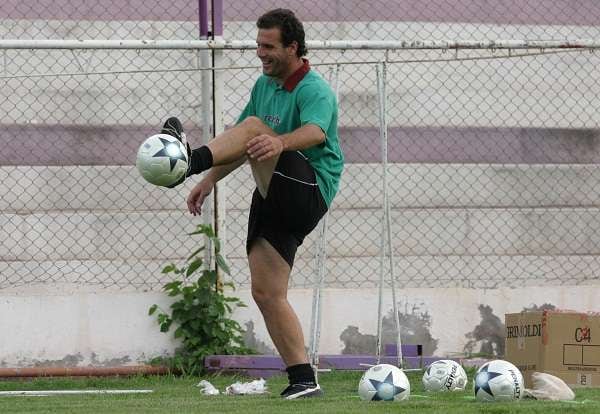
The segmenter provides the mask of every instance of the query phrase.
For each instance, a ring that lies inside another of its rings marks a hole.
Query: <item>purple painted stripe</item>
[[[399,0],[391,1],[375,0],[367,2],[362,0],[306,0],[300,3],[296,0],[269,1],[265,0],[228,1],[224,11],[225,21],[255,21],[262,12],[279,6],[293,9],[303,21],[406,21],[478,23],[528,25],[597,25],[600,14],[600,3],[596,0],[580,0],[573,2],[550,0],[524,1],[520,0],[484,1],[449,0],[429,4],[419,0]],[[179,20],[196,21],[198,17],[198,0],[172,0],[168,1],[124,0],[101,1],[89,0],[2,0],[0,18],[20,19],[129,20]]]
[[[403,357],[417,357],[422,356],[422,345],[401,344],[402,353]],[[385,344],[384,348],[384,352],[385,356],[397,356],[397,344]]]
[[[205,358],[205,367],[214,369],[221,368],[268,369],[284,369],[285,365],[279,356],[271,355],[215,355]],[[329,355],[325,354],[319,356],[321,364],[345,364],[349,366],[357,366],[365,359],[371,361],[375,357],[371,355]],[[415,345],[403,344],[402,347],[404,357],[419,358],[418,352],[421,346]],[[395,358],[396,348],[395,344],[385,345],[386,353],[385,358],[389,357],[392,361]],[[387,354],[388,350],[394,354]]]
[[[285,370],[285,365],[279,356],[261,355],[246,356],[232,355],[216,355],[205,358],[205,367],[210,371],[223,371],[252,372],[261,376],[271,375],[280,373]],[[319,368],[324,369],[349,370],[364,370],[368,368],[364,365],[375,365],[378,359],[372,355],[320,355],[319,360]],[[404,357],[404,363],[406,368],[422,368],[436,361],[444,358],[433,356],[426,357]],[[379,359],[381,363],[396,365],[397,361],[395,357],[386,356]]]
[[[413,127],[409,128],[389,128],[389,161],[400,163],[512,163],[526,164],[549,163],[600,163],[600,130],[512,128],[444,128]],[[145,137],[157,132],[157,127],[118,126],[54,125],[9,124],[0,126],[0,165],[56,166],[61,165],[133,165],[139,145]],[[340,141],[348,163],[380,162],[379,132],[376,128],[356,128],[340,128]],[[189,125],[186,129],[194,147],[200,144],[201,129]]]
[[[0,125],[0,145],[3,149],[0,153],[0,165],[60,166],[69,165],[134,165],[139,144],[147,137],[159,132],[157,127],[109,126],[92,126],[82,125],[78,126],[48,125]],[[191,128],[190,133],[195,136],[201,136],[201,131]]]
[[[284,7],[294,10],[302,21],[407,21],[481,23],[522,25],[597,25],[600,14],[600,3],[596,0],[580,0],[576,2],[570,2],[551,0],[540,0],[529,2],[518,0],[485,1],[476,2],[465,0],[448,0],[441,2],[424,2],[420,0],[396,0],[392,1],[376,0],[369,1],[359,0],[311,0],[302,2],[300,7],[297,0],[282,0],[275,2],[260,0],[249,0],[240,5],[233,3],[225,12],[225,19],[230,20],[253,21],[258,11],[276,7]]]
[[[2,0],[0,11],[0,19],[29,19],[86,20],[97,20],[116,21],[120,20],[179,21],[198,21],[198,0],[171,0],[167,1],[125,0],[97,1],[91,0]]]

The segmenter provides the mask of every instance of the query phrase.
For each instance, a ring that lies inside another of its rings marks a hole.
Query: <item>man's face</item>
[[[291,64],[296,54],[297,43],[293,41],[290,46],[284,47],[281,41],[281,34],[279,28],[271,28],[269,29],[259,29],[257,37],[257,55],[260,59],[262,63],[262,69],[264,74],[283,81],[291,74]]]

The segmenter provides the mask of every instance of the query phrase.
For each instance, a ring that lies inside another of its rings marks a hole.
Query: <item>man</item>
[[[302,330],[298,319],[287,299],[288,282],[297,248],[315,227],[328,209],[337,190],[343,166],[343,156],[339,146],[337,131],[337,104],[335,96],[328,84],[317,73],[310,69],[309,62],[302,57],[306,54],[303,25],[289,9],[275,9],[258,18],[257,55],[261,59],[263,75],[255,83],[248,103],[235,126],[216,137],[207,144],[191,152],[188,176],[207,171],[204,177],[192,190],[187,200],[188,211],[194,215],[200,214],[202,204],[217,182],[248,160],[250,164],[257,187],[253,195],[248,224],[247,251],[251,277],[253,297],[261,312],[273,342],[286,365],[290,385],[280,394],[287,399],[323,395],[306,355]],[[169,118],[162,130],[181,139],[183,133],[180,122],[175,118]]]

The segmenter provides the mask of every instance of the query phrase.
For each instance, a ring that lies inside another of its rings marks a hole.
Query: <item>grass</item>
[[[577,389],[575,402],[559,402],[524,400],[512,403],[479,403],[474,400],[470,387],[464,392],[428,394],[422,390],[419,373],[409,373],[412,390],[410,400],[402,402],[364,402],[358,398],[356,390],[361,372],[333,372],[321,374],[320,381],[326,393],[323,398],[292,401],[284,401],[277,395],[286,384],[286,378],[282,376],[272,378],[266,381],[270,394],[247,396],[204,396],[195,385],[202,379],[207,379],[222,392],[228,384],[238,381],[249,381],[247,378],[222,375],[207,377],[144,376],[112,378],[42,378],[30,380],[14,380],[0,381],[0,391],[25,390],[131,389],[153,389],[153,394],[107,395],[75,395],[39,397],[7,396],[0,397],[0,413],[182,413],[305,413],[318,412],[347,414],[352,413],[442,413],[592,413],[600,413],[600,389]]]

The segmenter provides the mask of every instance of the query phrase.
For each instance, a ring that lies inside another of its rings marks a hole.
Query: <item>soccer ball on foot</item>
[[[386,364],[379,364],[368,369],[363,375],[359,383],[358,390],[358,394],[362,400],[371,401],[401,401],[409,398],[410,392],[410,383],[407,377],[402,370],[392,365]]]
[[[155,185],[168,187],[173,185],[180,181],[185,176],[188,166],[188,158],[186,149],[180,141],[171,135],[165,134],[157,134],[149,137],[141,144],[137,153],[136,166],[142,177],[150,183]]]
[[[518,368],[508,361],[500,360],[493,360],[481,366],[476,373],[474,379],[474,388],[475,396],[478,401],[509,401],[521,399],[523,392],[524,384],[522,375]]]
[[[464,390],[468,382],[468,378],[465,371],[461,365],[455,361],[451,360],[439,360],[430,364],[426,369],[421,380],[426,391],[434,392],[441,391],[459,391]]]

